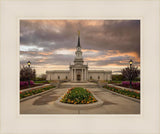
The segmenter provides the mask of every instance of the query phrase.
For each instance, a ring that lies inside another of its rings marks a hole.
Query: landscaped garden
[[[140,99],[140,93],[135,91],[130,91],[125,89],[121,89],[116,87],[112,87],[112,86],[107,85],[103,87],[105,88],[114,92],[115,92],[128,96],[133,98]]]
[[[25,92],[20,91],[20,99],[33,95],[43,92],[49,90],[53,88],[55,88],[55,86],[51,86],[51,85],[46,87],[34,89],[33,90],[23,91]]]
[[[131,82],[132,87],[131,88],[135,89],[140,90],[140,82]],[[129,88],[130,88],[130,82],[128,81],[124,81],[120,84],[117,85],[124,87]]]
[[[89,90],[79,87],[75,87],[75,88],[68,89],[67,93],[65,94],[64,95],[60,101],[60,102],[64,103],[73,104],[87,104],[97,102],[96,98],[95,98]]]
[[[113,84],[118,86],[127,87],[125,88],[130,88],[130,81],[109,81],[108,84]],[[133,89],[140,90],[140,81],[132,81],[131,84],[132,82],[132,87],[131,88]]]
[[[42,86],[44,84],[42,83],[36,83],[33,81],[20,81],[20,90],[21,90],[34,87],[38,86]]]
[[[30,67],[25,66],[21,67],[20,74],[20,90],[34,87],[41,86],[45,84],[49,84],[50,82],[51,81],[47,81],[46,78],[46,74],[45,74],[40,75],[42,76],[36,77],[36,70],[31,68],[32,67],[28,66]]]

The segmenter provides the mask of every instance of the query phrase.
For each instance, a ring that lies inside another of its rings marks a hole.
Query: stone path
[[[54,103],[57,99],[59,97],[63,95],[65,91],[69,88],[65,88],[61,87],[63,88],[54,89],[49,92],[49,93],[41,95],[31,99],[24,101],[20,103],[20,113],[23,114],[139,114],[140,112],[140,103],[123,97],[115,94],[111,92],[106,89],[95,87],[97,88],[86,88],[90,90],[94,93],[94,94],[102,100],[104,101],[104,103],[101,107],[84,110],[73,110],[61,108],[57,106],[54,105]]]

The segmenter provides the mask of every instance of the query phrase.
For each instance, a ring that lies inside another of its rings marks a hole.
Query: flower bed
[[[28,86],[30,83],[30,85],[34,85],[34,82],[32,81],[20,81],[20,87]]]
[[[104,88],[106,88],[112,91],[125,95],[133,98],[140,99],[140,93],[132,91],[127,91],[129,90],[123,89],[124,90],[114,87],[112,87],[108,85],[104,86]]]
[[[132,82],[132,88],[135,89],[140,90],[140,82]],[[124,81],[120,84],[118,85],[121,86],[125,87],[130,88],[130,82],[128,81]]]
[[[34,81],[29,81],[31,82],[25,81],[20,81],[20,90],[24,89],[38,86],[43,85],[41,84],[35,84]]]
[[[55,86],[49,86],[47,87],[36,89],[31,90],[23,92],[20,92],[20,99],[30,96],[36,94],[46,91],[52,88],[55,88]]]
[[[87,104],[97,102],[96,98],[95,98],[89,90],[79,87],[74,88],[68,89],[67,93],[65,94],[64,95],[60,101],[60,102],[64,103],[73,104]]]

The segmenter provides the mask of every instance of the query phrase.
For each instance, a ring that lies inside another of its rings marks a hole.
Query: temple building
[[[69,66],[69,70],[60,70],[46,71],[47,79],[48,80],[58,80],[76,82],[85,82],[95,80],[111,80],[112,78],[112,71],[96,70],[88,70],[88,64],[84,64],[84,62],[81,49],[80,40],[80,32],[78,32],[78,43],[76,49],[74,63]]]

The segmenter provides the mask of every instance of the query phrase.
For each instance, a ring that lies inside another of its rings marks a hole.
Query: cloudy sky
[[[131,58],[136,66],[140,66],[140,20],[20,20],[20,64],[25,66],[28,60],[32,61],[31,62],[31,66],[36,69],[38,75],[46,72],[46,70],[65,70],[69,69],[69,64],[73,62],[77,43],[77,31],[80,30],[80,38],[83,55],[85,63],[88,63],[90,69],[111,70],[115,73],[119,72],[123,67],[127,67]]]

